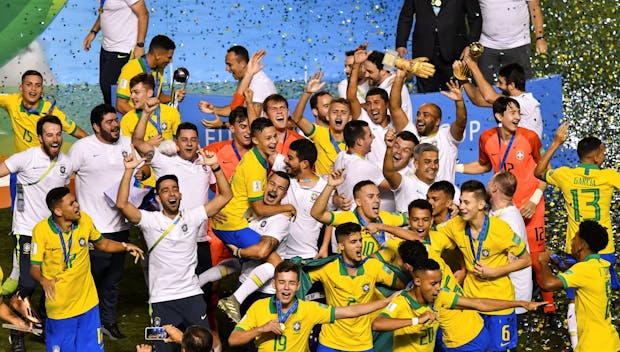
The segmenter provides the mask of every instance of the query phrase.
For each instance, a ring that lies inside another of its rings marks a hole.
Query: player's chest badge
[[[517,150],[516,155],[517,160],[523,160],[524,156],[524,152],[522,151],[518,151]]]
[[[483,257],[488,258],[490,254],[488,249],[483,249],[481,253]]]
[[[293,325],[293,329],[295,332],[299,332],[301,328],[301,323],[300,321],[296,321]]]
[[[362,289],[364,293],[368,293],[370,291],[370,287],[369,283],[365,283],[362,287]]]

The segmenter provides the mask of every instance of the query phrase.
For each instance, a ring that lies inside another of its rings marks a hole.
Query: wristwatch
[[[143,48],[145,43],[143,42],[137,42],[136,45],[138,47]]]

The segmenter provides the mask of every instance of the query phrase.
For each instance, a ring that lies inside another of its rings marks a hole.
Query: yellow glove
[[[403,59],[396,59],[395,66],[400,69],[404,70],[417,76],[421,78],[428,78],[434,75],[435,71],[435,68],[433,64],[429,63],[429,59],[425,57],[419,57],[411,60]]]
[[[453,69],[453,74],[456,79],[460,81],[462,81],[467,80],[470,74],[470,71],[468,67],[460,60],[456,60],[452,65]]]

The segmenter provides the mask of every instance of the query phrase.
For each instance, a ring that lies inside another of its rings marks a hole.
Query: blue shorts
[[[63,352],[96,351],[102,351],[104,350],[99,311],[98,305],[84,313],[74,317],[62,319],[55,319],[47,318],[45,327],[46,339],[46,351],[54,351],[58,349]]]
[[[230,244],[235,246],[239,248],[246,248],[258,243],[261,239],[261,235],[250,228],[243,228],[243,229],[231,231],[213,229],[213,232],[226,244]]]
[[[325,346],[320,343],[318,345],[317,352],[345,352],[349,350],[339,350],[328,347]],[[358,352],[374,352],[374,349],[370,348],[372,349],[361,351]]]
[[[616,290],[620,289],[620,284],[617,273],[615,270],[615,253],[609,253],[607,254],[600,254],[600,257],[610,263],[609,269],[610,273],[611,289]],[[566,295],[569,300],[574,301],[575,297],[575,288],[566,288]]]
[[[489,315],[480,313],[480,315],[484,321],[484,326],[489,335],[489,340],[488,351],[504,351],[508,349],[516,348],[518,339],[516,314],[514,312],[506,315]]]
[[[479,334],[472,340],[466,344],[458,347],[450,348],[444,345],[442,340],[441,344],[446,352],[474,352],[485,351],[489,348],[490,344],[490,337],[487,328],[483,326]]]

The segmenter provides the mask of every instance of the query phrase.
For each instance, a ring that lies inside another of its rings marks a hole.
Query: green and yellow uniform
[[[66,264],[63,249],[57,228],[52,217],[43,220],[33,227],[31,249],[31,264],[41,266],[41,270],[44,277],[51,280],[55,280],[55,297],[54,301],[46,299],[45,305],[48,317],[52,319],[63,319],[77,316],[88,311],[98,304],[98,296],[90,270],[89,242],[97,242],[104,238],[95,227],[91,218],[83,211],[79,220],[73,224],[72,230],[62,234],[69,258]]]
[[[329,324],[335,322],[335,307],[315,302],[309,301],[298,300],[298,305],[285,322],[285,327],[283,335],[263,334],[256,338],[255,342],[259,352],[275,351],[300,352],[305,352],[309,351],[309,336],[315,324]],[[259,300],[252,304],[245,315],[240,322],[236,325],[235,330],[247,331],[262,326],[272,320],[278,320],[277,308],[274,297]]]
[[[565,272],[558,275],[565,288],[576,288],[575,299],[575,309],[579,339],[575,351],[580,352],[590,351],[607,352],[615,352],[620,350],[620,339],[611,319],[611,286],[609,268],[609,263],[597,254],[591,254]]]
[[[465,279],[463,287],[464,296],[469,297],[491,298],[509,300],[514,300],[514,288],[511,281],[507,275],[493,279],[481,280],[472,274],[474,270],[474,264],[476,260],[492,268],[501,267],[508,264],[508,252],[518,257],[524,254],[527,250],[524,242],[515,234],[507,223],[495,217],[488,217],[488,225],[483,233],[479,234],[478,238],[473,241],[473,250],[470,242],[470,238],[466,233],[466,222],[459,216],[452,219],[438,227],[437,235],[432,238],[431,246],[436,253],[440,253],[445,249],[459,248],[463,254],[468,274]],[[515,309],[511,308],[506,310],[484,313],[490,315],[503,315],[512,313]],[[480,257],[476,258],[479,251]]]
[[[381,233],[373,234],[366,231],[364,221],[355,209],[354,211],[343,211],[331,212],[331,219],[329,225],[337,226],[344,223],[351,222],[359,224],[363,227],[361,232],[363,245],[362,250],[362,256],[366,257],[378,253],[385,262],[392,263],[397,257],[397,253],[393,250],[401,240],[385,233],[385,241],[382,245],[373,235],[381,236]],[[405,213],[392,213],[384,211],[379,211],[379,217],[373,222],[378,223],[382,223],[387,225],[401,227],[407,225],[407,218]]]
[[[172,140],[181,121],[179,112],[176,108],[163,104],[159,104],[159,125],[161,132],[161,134],[156,127],[158,119],[157,119],[156,112],[153,113],[148,122],[146,128],[144,140],[146,141],[160,134],[165,140]],[[142,114],[142,110],[138,111],[133,109],[122,117],[120,124],[122,135],[131,137]]]
[[[346,268],[341,259],[335,260],[314,271],[308,272],[311,282],[321,281],[324,287],[327,303],[331,306],[347,306],[353,304],[360,304],[372,302],[376,283],[382,283],[393,287],[397,279],[393,271],[376,259],[370,258],[359,266],[354,276],[349,275]],[[339,319],[335,323],[323,326],[318,341],[325,346],[336,349],[350,351],[363,351],[373,348],[371,329],[372,315],[364,315],[355,318]]]
[[[231,189],[234,196],[221,211],[227,217],[227,221],[223,223],[217,222],[212,223],[213,229],[229,231],[238,230],[248,227],[248,222],[244,215],[249,208],[251,207],[249,203],[263,199],[264,191],[266,184],[267,176],[270,171],[268,162],[266,161],[255,146],[251,150],[245,153],[238,165],[236,170],[231,179]]]
[[[313,124],[313,128],[307,137],[314,142],[317,148],[317,153],[316,170],[317,174],[329,174],[331,168],[334,163],[338,153],[347,150],[346,143],[344,141],[337,142],[331,135],[329,128]]]
[[[69,134],[74,134],[78,126],[74,121],[67,119],[64,113],[55,106],[51,111],[52,103],[43,99],[40,100],[35,112],[28,112],[23,104],[23,99],[20,92],[15,94],[0,94],[0,107],[4,108],[10,116],[12,127],[14,134],[14,148],[16,152],[22,152],[32,147],[41,146],[36,131],[36,125],[39,119],[48,114],[56,116],[60,119],[63,131]]]
[[[129,60],[123,67],[119,76],[116,95],[119,98],[127,100],[131,107],[133,103],[130,98],[130,88],[129,81],[135,76],[141,73],[151,73],[156,83],[155,92],[154,96],[158,97],[162,90],[164,76],[163,75],[163,70],[153,71],[146,63],[145,56]]]
[[[571,242],[577,231],[580,223],[585,220],[593,220],[598,222],[607,229],[609,242],[606,247],[598,253],[603,254],[614,253],[614,243],[610,215],[611,201],[614,189],[620,189],[620,173],[611,169],[600,169],[594,164],[579,164],[576,168],[562,167],[551,170],[547,170],[544,176],[545,181],[551,185],[557,186],[562,191],[568,215],[568,221],[566,237],[566,252],[571,253]]]

